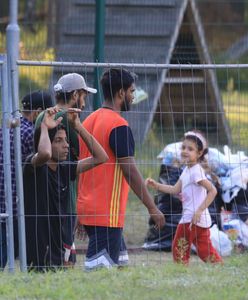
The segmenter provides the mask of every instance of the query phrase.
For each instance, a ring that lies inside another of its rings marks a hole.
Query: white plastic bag
[[[248,225],[245,224],[242,220],[238,219],[234,219],[229,222],[230,226],[231,226],[237,230],[238,234],[237,244],[240,243],[244,246],[247,247],[248,247]]]
[[[216,224],[214,224],[210,229],[210,236],[212,243],[214,247],[218,252],[221,256],[227,256],[231,255],[231,254],[233,247],[232,243],[228,236],[224,232],[219,230]]]

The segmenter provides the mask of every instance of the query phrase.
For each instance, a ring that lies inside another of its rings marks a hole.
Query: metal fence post
[[[1,91],[2,103],[2,109],[3,113],[2,124],[3,144],[4,178],[5,186],[4,184],[5,192],[6,213],[7,227],[7,243],[8,263],[10,272],[14,272],[14,247],[13,224],[13,215],[12,196],[11,173],[10,143],[10,134],[9,123],[11,111],[11,104],[8,98],[8,83],[7,64],[7,60],[5,55],[1,56],[2,60],[3,58],[3,63],[1,67],[1,73],[2,87]]]
[[[10,0],[10,22],[8,26],[6,31],[7,37],[7,47],[9,79],[9,83],[11,83],[11,86],[9,90],[9,100],[12,99],[12,107],[14,115],[14,118],[18,119],[20,118],[19,109],[19,81],[17,61],[19,56],[19,34],[20,30],[17,22],[18,10],[18,0]],[[15,156],[16,185],[18,198],[18,225],[19,245],[19,249],[20,267],[21,271],[27,271],[26,256],[25,224],[24,211],[23,188],[22,166],[21,151],[21,147],[20,128],[18,125],[14,130]]]
[[[95,1],[96,5],[96,10],[95,15],[96,13],[95,22],[95,47],[94,54],[96,63],[97,62],[104,62],[104,49],[105,27],[105,0],[97,0]],[[95,110],[101,107],[101,90],[99,80],[100,75],[101,77],[102,69],[97,67],[94,70],[94,85],[98,92],[94,97],[93,107],[94,109]]]

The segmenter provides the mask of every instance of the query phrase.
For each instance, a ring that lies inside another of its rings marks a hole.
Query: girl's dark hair
[[[66,132],[66,129],[64,125],[63,124],[59,124],[58,126],[52,129],[48,130],[48,134],[51,142],[52,143],[55,136],[58,130],[65,130]],[[40,137],[41,132],[41,128],[39,125],[39,127],[35,129],[34,136],[34,150],[36,154],[38,152],[38,148]]]
[[[204,162],[205,158],[205,156],[208,152],[208,145],[204,150],[204,146],[201,140],[197,136],[188,134],[190,135],[188,135],[184,136],[183,140],[185,140],[185,139],[193,141],[196,144],[198,151],[204,151],[199,159],[200,162]],[[201,131],[197,130],[192,130],[190,131],[201,135],[205,140],[207,143],[207,141],[204,135]]]
[[[220,186],[220,182],[218,177],[213,171],[208,164],[208,162],[205,156],[208,152],[208,145],[204,150],[204,146],[202,142],[197,136],[193,135],[186,135],[188,136],[184,136],[184,141],[185,139],[193,141],[196,144],[198,151],[202,151],[203,150],[203,152],[200,158],[199,157],[199,161],[201,165],[205,171],[205,173],[209,175],[213,184],[218,187]],[[207,144],[207,141],[204,135],[201,131],[197,130],[191,130],[191,131],[200,134],[205,140]]]
[[[104,72],[104,73],[101,79],[101,83],[103,94],[105,100],[110,100],[112,101],[117,92],[121,89],[127,90],[134,83],[135,79],[135,75],[128,71],[128,70],[121,68],[112,68]]]

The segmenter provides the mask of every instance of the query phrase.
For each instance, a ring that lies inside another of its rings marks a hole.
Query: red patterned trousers
[[[213,246],[210,237],[210,232],[209,228],[203,228],[193,224],[190,228],[190,223],[183,224],[178,224],[172,247],[174,261],[179,263],[188,264],[190,256],[192,242],[195,246],[197,251],[197,255],[205,262],[216,263],[223,263],[222,259],[216,250]]]

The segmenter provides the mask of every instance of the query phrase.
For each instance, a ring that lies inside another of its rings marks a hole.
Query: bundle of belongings
[[[216,198],[209,207],[209,210],[213,223],[210,229],[212,243],[222,256],[231,254],[233,246],[238,246],[248,248],[248,190],[247,186],[248,180],[248,158],[242,151],[238,151],[236,154],[232,154],[228,146],[224,146],[223,153],[215,148],[210,148],[207,157],[208,165],[205,169],[208,179],[212,181],[218,192]],[[159,231],[154,228],[153,220],[149,219],[149,228],[143,245],[143,249],[150,250],[158,250],[171,251],[172,242],[182,213],[182,204],[179,196],[166,194],[159,192],[155,196],[155,202],[159,209],[164,213],[166,220],[165,226]],[[184,167],[181,163],[180,156],[181,142],[177,142],[166,146],[157,158],[162,160],[159,176],[159,183],[174,185],[177,181]]]

